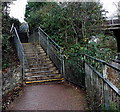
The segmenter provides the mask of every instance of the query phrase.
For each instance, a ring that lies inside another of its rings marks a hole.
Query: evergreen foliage
[[[27,22],[30,24],[31,29],[32,29],[39,26],[42,28],[51,36],[58,42],[57,39],[60,40],[62,39],[63,41],[59,43],[62,44],[73,44],[73,42],[77,44],[79,42],[82,40],[84,42],[88,41],[91,34],[92,35],[98,33],[98,31],[102,31],[99,29],[102,27],[100,27],[103,22],[103,18],[101,13],[102,9],[101,11],[102,6],[98,3],[94,2],[86,3],[79,2],[75,3],[73,2],[64,4],[64,6],[56,3],[32,3],[30,1],[26,7],[26,14],[25,14]]]
[[[8,12],[7,9],[9,5],[10,4],[6,2],[2,2],[2,67],[3,69],[9,67],[10,67],[11,63],[12,65],[13,63],[12,61],[15,59],[11,59],[11,56],[15,58],[15,52],[12,45],[13,39],[11,37],[10,30],[13,23],[14,23],[16,27],[19,27],[20,23],[18,19],[17,21],[17,19],[13,18],[10,17]],[[4,10],[4,9],[6,9],[5,13]]]
[[[64,54],[74,53],[83,52],[81,53],[86,53],[93,56],[97,56],[98,58],[107,59],[100,55],[102,55],[107,53],[106,57],[111,58],[111,55],[112,51],[110,50],[116,50],[116,46],[115,44],[111,44],[110,45],[111,41],[114,43],[116,42],[114,38],[115,37],[109,36],[104,35],[103,29],[103,25],[105,21],[104,17],[103,12],[106,12],[102,9],[102,5],[98,2],[72,2],[58,3],[54,2],[50,3],[46,2],[38,2],[40,3],[29,2],[27,6],[26,7],[26,14],[25,12],[26,21],[29,23],[31,31],[40,26],[49,36],[61,46],[62,46],[64,50]],[[90,39],[91,41],[92,36],[96,36],[96,38],[100,41],[97,43],[95,42],[89,43]],[[110,37],[112,39],[107,39]],[[106,41],[103,43],[101,42]],[[98,35],[101,34],[101,36]]]

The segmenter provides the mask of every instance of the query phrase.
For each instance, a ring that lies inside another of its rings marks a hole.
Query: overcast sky
[[[16,0],[18,1],[14,1],[13,4],[10,5],[10,11],[11,9],[10,14],[10,16],[16,18],[18,18],[22,23],[24,20],[25,7],[27,3],[27,0]],[[110,12],[107,14],[107,18],[108,16],[109,18],[114,16],[115,14],[116,16],[116,10],[117,10],[113,2],[115,2],[115,3],[119,1],[120,0],[100,0],[103,5],[103,8],[107,10],[108,11]]]
[[[18,1],[14,1],[13,4],[10,5],[10,16],[16,18],[18,18],[22,23],[24,21],[24,17],[25,9],[27,2],[27,0],[16,0]]]

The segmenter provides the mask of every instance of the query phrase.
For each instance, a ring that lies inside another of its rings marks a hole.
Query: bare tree
[[[120,1],[116,3],[114,2],[113,2],[117,9],[118,16],[120,19]]]

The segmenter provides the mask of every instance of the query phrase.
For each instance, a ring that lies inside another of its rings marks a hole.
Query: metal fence
[[[17,53],[20,63],[20,64],[17,68],[11,69],[6,73],[3,73],[2,76],[2,87],[3,85],[2,89],[3,93],[2,91],[3,96],[4,96],[9,92],[13,90],[14,88],[20,84],[22,84],[24,79],[25,67],[25,63],[27,66],[26,62],[27,63],[24,53],[23,47],[21,42],[19,38],[19,36],[15,27],[14,26],[13,24],[11,29],[12,37],[14,38],[14,42],[16,49]]]
[[[62,51],[61,47],[54,42],[40,27],[38,30],[34,32],[30,38],[32,39],[29,39],[33,42],[41,45],[45,51],[49,56],[56,66],[61,73],[64,74],[64,78],[70,82],[71,82],[79,86],[85,87],[90,98],[91,105],[96,109],[103,107],[104,109],[108,109],[115,110],[120,109],[120,91],[117,87],[117,85],[120,81],[120,69],[110,64],[106,63],[106,62],[92,57],[84,54],[68,54],[70,55],[66,58],[63,58]],[[118,73],[117,74],[117,75],[114,74]],[[112,73],[112,78],[111,76]]]
[[[24,50],[21,42],[19,36],[15,27],[13,27],[12,33],[13,35],[15,47],[16,47],[17,53],[20,63],[22,71],[22,77],[24,80],[25,68],[25,63],[27,66],[26,62],[27,64],[27,60],[25,58]]]
[[[85,88],[85,77],[84,62],[84,55],[74,54],[67,54],[70,55],[66,58],[63,59],[65,59],[64,63],[65,62],[64,66],[65,64],[65,73],[64,78],[70,82],[75,84],[81,87]]]
[[[88,55],[82,54],[68,54],[67,60],[66,58],[65,61],[65,79],[81,87],[84,87],[86,90],[89,97],[90,107],[94,108],[95,110],[99,109],[118,110],[120,109],[120,92],[119,88],[120,84],[120,69],[117,67],[107,63],[105,61],[94,58]]]
[[[22,78],[24,81],[25,69],[29,68],[28,67],[28,63],[25,55],[24,52],[23,46],[20,40],[20,38],[16,29],[14,26],[14,24],[13,24],[11,29],[12,37],[14,38],[14,42],[16,49],[18,58],[20,62],[20,66],[21,70]]]
[[[116,84],[120,84],[120,74],[120,69],[110,64],[109,64],[102,60],[97,59],[87,55],[84,55],[85,61],[85,83],[88,95],[89,95],[91,104],[92,104],[92,107],[100,108],[107,110],[119,110],[120,108],[120,90],[118,89]],[[119,75],[115,75],[118,74],[119,74]]]

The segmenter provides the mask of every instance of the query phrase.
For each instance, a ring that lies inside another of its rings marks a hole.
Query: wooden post
[[[102,65],[102,72],[103,78],[107,79],[107,68],[104,62]]]
[[[108,86],[106,83],[102,83],[104,84],[104,101],[106,111],[108,108],[109,110],[109,99]]]

